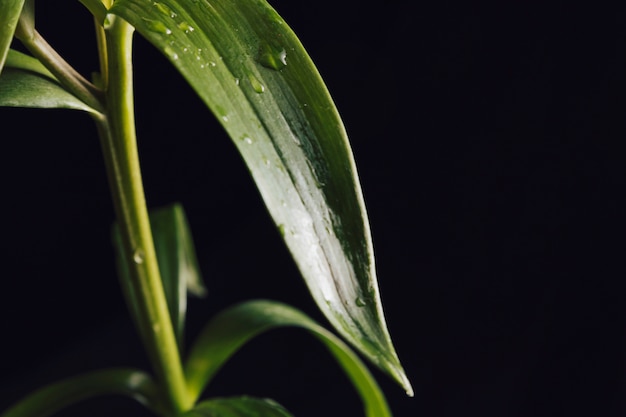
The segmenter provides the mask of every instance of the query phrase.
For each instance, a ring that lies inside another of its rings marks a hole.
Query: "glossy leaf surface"
[[[169,312],[180,349],[184,331],[187,302],[187,291],[198,296],[202,296],[206,293],[198,266],[192,237],[183,208],[178,203],[170,206],[150,211],[149,216],[158,263]],[[147,336],[142,334],[150,328],[149,320],[141,315],[141,311],[135,303],[137,297],[131,284],[129,262],[141,262],[142,253],[135,253],[135,259],[131,260],[126,258],[116,224],[113,228],[113,241],[116,251],[116,257],[122,288],[125,294],[131,314],[144,341]]]
[[[185,371],[190,393],[196,399],[217,372],[235,352],[257,335],[272,329],[287,327],[299,327],[307,330],[325,344],[352,382],[362,399],[367,417],[382,417],[391,416],[384,396],[370,373],[355,353],[336,336],[319,325],[299,310],[278,302],[261,300],[247,302],[228,309],[217,316],[204,328],[191,350],[185,365]]]
[[[43,417],[50,416],[70,405],[92,398],[105,395],[122,395],[131,397],[157,412],[162,412],[163,410],[158,390],[152,379],[144,372],[131,369],[108,369],[70,378],[51,384],[32,393],[1,414],[0,417]]]
[[[24,4],[24,0],[2,0],[0,3],[0,72],[1,74],[6,58],[6,57],[11,45],[16,27]]]
[[[397,357],[386,327],[376,277],[369,225],[351,151],[343,125],[324,83],[300,42],[280,16],[264,0],[117,0],[110,12],[123,17],[168,57],[215,115],[233,141],[248,166],[265,203],[318,305],[335,328],[372,361],[392,375],[411,394],[411,388]]]
[[[80,110],[93,113],[97,112],[63,88],[52,75],[36,59],[22,53],[13,50],[9,50],[3,71],[0,75],[0,107],[62,108]]]
[[[244,396],[241,397],[217,398],[202,402],[195,407],[190,411],[184,414],[183,417],[291,417],[291,415],[281,406],[272,400],[266,399],[261,399]]]

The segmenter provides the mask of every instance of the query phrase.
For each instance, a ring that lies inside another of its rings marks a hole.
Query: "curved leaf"
[[[90,113],[97,114],[95,110],[65,90],[47,70],[34,58],[13,50],[9,50],[4,69],[0,75],[0,107],[62,108],[86,111]]]
[[[109,11],[124,18],[170,59],[216,116],[234,142],[246,163],[271,215],[276,223],[316,302],[334,327],[372,361],[393,376],[411,394],[411,388],[395,352],[385,322],[377,284],[369,225],[352,154],[343,125],[325,85],[299,40],[279,15],[263,0],[118,0]]]
[[[276,328],[289,326],[303,328],[309,331],[325,344],[349,377],[363,400],[366,416],[371,417],[382,417],[391,416],[383,394],[370,373],[354,352],[337,337],[319,325],[299,310],[278,302],[259,300],[244,303],[228,309],[217,316],[204,328],[191,350],[185,365],[186,378],[191,396],[197,398],[215,374],[235,352],[254,337],[266,331]]]
[[[160,413],[164,410],[157,387],[151,378],[144,372],[131,369],[112,369],[98,371],[62,380],[40,389],[29,395],[1,414],[0,417],[44,417],[49,416],[66,407],[93,397],[115,394],[127,396],[133,398],[154,411]]]
[[[281,406],[272,400],[266,399],[261,399],[244,396],[240,397],[222,398],[217,398],[202,402],[188,412],[182,415],[184,417],[291,417],[291,414]]]
[[[24,0],[2,0],[0,3],[0,73],[1,73],[14,36],[15,30],[24,4]]]

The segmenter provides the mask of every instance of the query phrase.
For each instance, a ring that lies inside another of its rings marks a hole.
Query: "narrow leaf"
[[[216,373],[235,352],[254,337],[269,330],[287,326],[304,328],[323,342],[343,368],[362,398],[367,417],[382,417],[391,416],[383,394],[366,367],[352,350],[336,336],[319,325],[299,310],[277,302],[260,300],[247,302],[228,309],[217,316],[205,327],[192,347],[185,365],[185,369],[190,395],[197,398]]]
[[[183,209],[181,205],[176,204],[171,206],[152,211],[150,215],[150,220],[160,272],[170,313],[180,348],[182,344],[187,304],[187,292],[197,296],[204,296],[206,292],[200,273],[190,229]]]
[[[95,397],[107,395],[123,395],[133,398],[154,411],[161,414],[164,410],[157,387],[150,377],[144,372],[131,369],[112,369],[98,371],[62,380],[40,389],[27,396],[2,413],[0,417],[47,417],[70,405]]]
[[[188,412],[182,415],[185,417],[291,417],[290,413],[280,405],[272,400],[268,399],[261,399],[244,396],[241,397],[217,398],[202,402]]]
[[[197,296],[204,296],[206,292],[201,276],[195,253],[192,235],[182,206],[178,204],[150,211],[149,216],[162,281],[170,315],[179,346],[181,349],[184,330],[187,302],[187,291]],[[113,242],[116,249],[116,256],[121,283],[124,292],[133,318],[143,339],[147,336],[143,334],[150,326],[147,319],[141,315],[140,310],[135,303],[136,297],[130,278],[129,260],[125,256],[118,227],[114,224],[113,231]]]
[[[368,358],[390,374],[411,394],[411,388],[393,347],[385,322],[377,284],[369,225],[352,154],[343,125],[325,85],[299,40],[279,15],[263,0],[118,0],[109,11],[124,18],[168,57],[216,116],[235,144],[249,168],[264,201],[294,258],[316,302],[334,327]]]
[[[19,52],[9,49],[4,69],[0,75],[0,107],[58,108],[62,108],[86,111],[90,113],[97,114],[95,110],[65,90],[47,70],[35,59]]]
[[[0,75],[5,63],[6,57],[12,43],[16,27],[24,4],[24,0],[2,0],[0,3]]]

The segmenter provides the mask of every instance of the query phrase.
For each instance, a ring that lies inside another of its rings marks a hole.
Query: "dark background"
[[[626,135],[626,6],[597,8],[565,2],[536,6],[511,1],[500,5],[459,2],[364,3],[356,0],[303,2],[276,0],[271,3],[300,36],[331,91],[351,138],[372,226],[382,295],[390,331],[417,395],[411,400],[386,376],[374,370],[396,416],[509,416],[626,416],[626,323],[623,202],[625,178],[622,144]],[[1,109],[2,206],[0,337],[0,409],[42,384],[78,373],[110,366],[148,367],[128,319],[115,275],[109,228],[113,215],[95,128],[87,115],[68,111]],[[153,208],[179,201],[187,210],[209,294],[207,300],[191,300],[188,330],[189,341],[213,314],[238,301],[265,296],[294,304],[322,322],[243,165],[226,135],[176,72],[144,40],[136,39],[136,97],[138,130],[148,205]],[[258,338],[232,359],[209,388],[209,395],[245,394],[274,397],[297,416],[360,415],[359,398],[327,354],[307,333],[283,329]],[[38,2],[38,28],[55,48],[86,75],[97,67],[90,18],[76,1]],[[147,415],[131,400],[105,398],[72,407],[59,415]]]

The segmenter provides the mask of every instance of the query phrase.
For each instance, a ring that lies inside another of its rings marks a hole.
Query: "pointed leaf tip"
[[[386,326],[377,284],[369,225],[354,160],[344,127],[329,93],[316,68],[297,37],[266,0],[158,0],[117,0],[109,12],[120,16],[133,25],[139,33],[157,47],[181,73],[215,115],[235,144],[248,167],[266,205],[303,276],[316,303],[336,330],[371,361],[391,375],[411,393],[410,385],[397,357]]]

